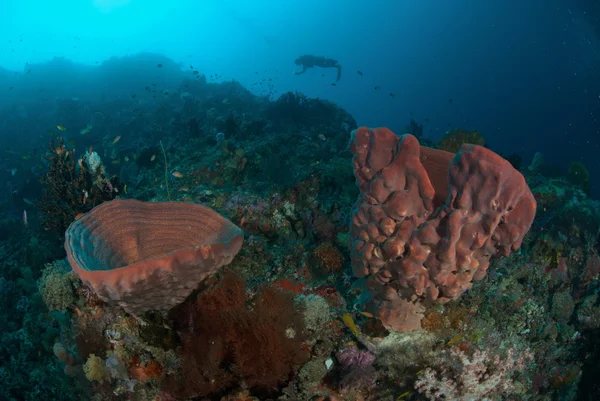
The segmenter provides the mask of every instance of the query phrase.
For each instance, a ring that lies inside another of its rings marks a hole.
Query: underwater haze
[[[0,0],[0,401],[579,401],[600,400],[600,178],[600,2],[593,0]]]
[[[57,2],[8,0],[1,3],[0,46],[0,66],[23,75],[27,63],[43,63],[60,56],[75,63],[96,66],[108,59],[144,52],[159,53],[184,66],[190,64],[205,74],[217,73],[224,80],[235,79],[247,87],[265,77],[273,80],[273,89],[279,93],[297,90],[309,96],[332,100],[350,112],[362,126],[386,126],[400,131],[411,117],[423,124],[425,134],[435,139],[457,126],[482,132],[490,145],[503,153],[518,153],[529,159],[537,151],[563,167],[578,159],[597,177],[600,173],[596,152],[599,148],[598,108],[600,103],[600,82],[596,72],[600,61],[598,32],[594,12],[584,1],[550,0],[480,2],[475,0],[445,1],[319,1],[315,0],[247,1],[62,0]],[[293,60],[305,53],[332,57],[343,65],[343,79],[334,87],[334,71],[312,71],[295,77]],[[15,92],[2,85],[0,95],[2,101],[14,101]]]

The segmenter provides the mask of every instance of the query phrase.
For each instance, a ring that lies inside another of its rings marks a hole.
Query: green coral
[[[300,381],[306,385],[311,386],[317,385],[324,379],[327,374],[327,367],[324,360],[314,359],[305,364],[299,371],[299,377]]]
[[[38,287],[43,300],[50,311],[54,311],[66,309],[70,306],[75,304],[76,300],[72,283],[72,275],[69,271],[68,265],[63,261],[56,261],[46,265],[41,277],[38,282]]]
[[[559,322],[564,324],[568,323],[572,316],[574,311],[575,305],[574,301],[572,297],[568,291],[562,291],[564,292],[555,293],[552,298],[551,314],[553,318]]]

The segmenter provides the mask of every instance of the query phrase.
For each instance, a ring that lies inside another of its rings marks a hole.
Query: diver
[[[303,55],[295,60],[295,64],[303,66],[301,71],[295,71],[294,74],[297,75],[305,73],[307,69],[315,67],[328,68],[337,68],[337,77],[336,82],[340,81],[341,75],[341,70],[342,68],[338,61],[330,58],[319,56],[307,55]]]

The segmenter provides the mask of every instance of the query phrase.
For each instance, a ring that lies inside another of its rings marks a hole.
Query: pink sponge
[[[353,271],[357,277],[366,277],[372,309],[388,328],[403,331],[419,328],[424,301],[446,302],[459,296],[471,286],[473,281],[482,279],[485,275],[491,258],[505,256],[519,247],[535,216],[536,202],[523,177],[510,163],[490,150],[474,145],[463,145],[457,155],[420,146],[416,138],[411,135],[397,136],[387,128],[370,129],[364,127],[355,131],[351,147],[354,154],[354,170],[361,193],[355,207],[351,230]],[[445,203],[441,203],[441,194],[447,195]]]

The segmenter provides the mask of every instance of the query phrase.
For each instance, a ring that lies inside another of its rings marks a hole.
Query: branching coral
[[[509,349],[503,359],[498,355],[493,355],[487,350],[476,350],[471,357],[461,350],[454,348],[444,354],[439,361],[439,371],[429,368],[422,372],[414,386],[431,401],[443,400],[464,401],[487,400],[497,399],[501,394],[514,394],[518,393],[517,385],[513,378],[515,373],[524,369],[526,364],[532,357],[531,353],[527,350],[518,354],[513,348]]]

